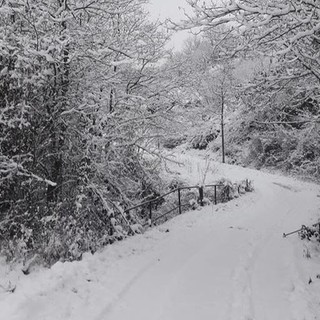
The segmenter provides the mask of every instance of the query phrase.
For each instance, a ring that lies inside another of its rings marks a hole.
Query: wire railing
[[[175,211],[179,214],[182,214],[183,208],[190,206],[190,203],[183,203],[182,198],[182,190],[188,190],[197,189],[198,191],[197,203],[201,206],[204,206],[204,188],[214,188],[213,196],[213,200],[214,204],[218,204],[218,188],[225,186],[222,184],[209,184],[211,185],[197,186],[191,186],[179,187],[172,190],[164,194],[129,208],[125,209],[123,213],[128,214],[133,210],[141,209],[148,212],[147,216],[148,220],[141,225],[144,227],[154,225],[158,221],[163,218]],[[177,205],[164,212],[159,213],[157,209],[160,202],[170,195],[177,193]]]

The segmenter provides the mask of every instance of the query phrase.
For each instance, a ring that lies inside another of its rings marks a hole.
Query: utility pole
[[[224,95],[223,88],[221,88],[221,133],[222,151],[222,163],[225,163],[225,150],[224,127]]]

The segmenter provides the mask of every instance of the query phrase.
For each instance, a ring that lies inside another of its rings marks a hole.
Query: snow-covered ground
[[[186,213],[144,233],[115,244],[94,255],[88,254],[79,262],[55,264],[51,269],[39,269],[26,276],[16,267],[10,268],[0,261],[0,320],[18,319],[47,320],[69,319],[76,320],[196,320],[234,320],[303,320],[320,319],[320,281],[317,277],[320,272],[320,252],[314,244],[300,241],[296,234],[284,239],[282,234],[299,228],[302,224],[309,225],[318,221],[320,214],[320,191],[318,186],[289,178],[234,166],[216,164],[187,151],[175,159],[185,165],[171,164],[170,171],[180,171],[180,176],[191,183],[203,183],[204,175],[206,183],[214,182],[221,176],[228,177],[233,181],[249,178],[254,181],[255,191],[225,204],[210,205],[198,210]],[[9,282],[17,288],[12,294],[2,289],[9,286]]]

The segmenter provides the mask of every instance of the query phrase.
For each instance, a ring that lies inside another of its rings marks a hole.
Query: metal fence
[[[172,190],[168,192],[153,199],[144,202],[135,206],[125,209],[124,212],[126,214],[130,213],[130,211],[140,209],[143,211],[147,211],[147,215],[148,221],[142,224],[144,227],[148,225],[151,226],[161,219],[167,216],[171,213],[175,211],[179,214],[181,214],[184,207],[190,206],[190,203],[182,203],[182,191],[187,190],[198,189],[198,194],[197,201],[200,206],[204,206],[204,188],[213,188],[213,200],[214,204],[218,204],[218,189],[225,186],[221,184],[210,184],[212,185],[197,186],[193,186],[179,187]],[[177,193],[177,205],[165,212],[159,213],[157,209],[160,206],[164,199],[170,195]]]

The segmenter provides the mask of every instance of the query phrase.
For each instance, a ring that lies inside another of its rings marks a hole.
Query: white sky
[[[185,18],[183,10],[184,8],[189,14],[191,11],[190,7],[185,0],[149,0],[150,4],[147,6],[147,10],[150,12],[151,18],[156,19],[165,20],[167,17],[175,21],[178,21]],[[183,31],[175,34],[171,42],[170,46],[175,48],[175,50],[181,49],[184,41],[189,35],[187,31]]]

